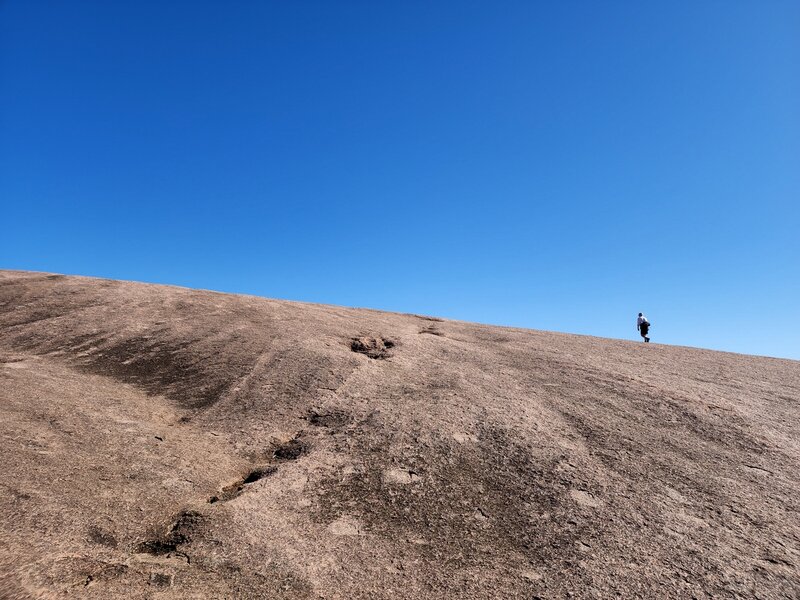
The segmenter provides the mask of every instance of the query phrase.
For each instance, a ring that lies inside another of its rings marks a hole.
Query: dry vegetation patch
[[[372,359],[381,360],[392,357],[391,349],[395,347],[396,343],[392,340],[381,337],[358,337],[351,339],[350,348],[353,352],[363,354]]]

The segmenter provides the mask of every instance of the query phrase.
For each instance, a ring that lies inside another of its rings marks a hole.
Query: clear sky
[[[585,2],[175,1],[65,1],[0,0],[0,267],[157,282],[282,298],[437,315],[472,321],[634,339],[637,312],[650,316],[652,341],[800,359],[800,2],[790,1]]]

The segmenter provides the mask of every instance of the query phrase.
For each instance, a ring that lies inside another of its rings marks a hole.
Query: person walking
[[[644,340],[644,342],[650,342],[648,335],[650,324],[646,317],[640,312],[637,319],[637,329]]]

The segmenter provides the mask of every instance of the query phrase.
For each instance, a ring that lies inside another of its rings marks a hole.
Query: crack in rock
[[[235,482],[223,488],[220,493],[209,498],[207,502],[212,503],[229,501],[239,496],[244,491],[246,486],[256,482],[275,473],[278,469],[273,466],[267,466],[254,469],[246,475]]]

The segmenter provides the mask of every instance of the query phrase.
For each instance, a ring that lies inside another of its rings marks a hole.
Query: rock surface
[[[421,317],[79,277],[0,271],[0,432],[3,452],[0,505],[0,598],[261,598],[292,599],[797,598],[800,587],[800,362],[483,325]]]

